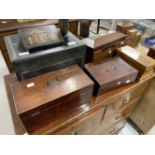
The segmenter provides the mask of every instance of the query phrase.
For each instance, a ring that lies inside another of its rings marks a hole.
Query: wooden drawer
[[[125,93],[117,98],[113,100],[113,103],[116,103],[112,105],[116,107],[114,108],[120,110],[124,108],[134,100],[137,98],[141,97],[141,96],[143,93],[147,85],[147,83],[144,83],[144,84],[137,87],[136,88],[129,91]]]
[[[115,132],[116,131],[118,131],[118,129],[122,128],[121,125],[118,125],[117,127],[117,124],[121,119],[124,123],[124,113],[121,112],[123,111],[118,111],[115,107],[113,102],[111,103],[106,105],[92,113],[74,123],[54,133],[50,133],[52,134],[65,135],[73,134],[86,135],[92,134],[90,135],[101,134],[107,134],[105,133],[110,132],[109,129],[111,129],[113,126],[115,129],[115,124],[116,126]]]
[[[85,117],[80,119],[76,122],[71,124],[64,128],[60,130],[55,133],[51,133],[51,134],[64,135],[81,135],[98,134],[100,129],[101,125],[100,126],[102,116],[105,108],[103,105],[103,107],[99,109],[94,112],[93,112]]]
[[[123,116],[127,117],[131,116],[131,115],[133,112],[135,108],[138,104],[141,98],[142,97],[139,97],[135,99],[131,102],[130,103],[127,107],[126,105],[126,109],[125,107],[122,111]]]
[[[126,121],[124,120],[119,121],[117,124],[116,124],[107,130],[102,133],[102,134],[107,135],[114,135],[119,133],[124,127],[126,123]]]

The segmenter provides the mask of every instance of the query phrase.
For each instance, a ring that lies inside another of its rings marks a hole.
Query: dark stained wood
[[[138,71],[127,63],[122,59],[121,58],[116,56],[117,57],[114,57],[104,60],[102,63],[95,65],[92,63],[86,64],[85,67],[86,70],[92,79],[94,80],[95,84],[94,94],[97,95],[99,95],[113,89],[129,83],[134,82],[137,77]]]
[[[134,107],[135,104],[138,104],[138,101],[142,94],[144,93],[145,89],[149,82],[154,76],[150,76],[144,80],[132,84],[126,85],[117,89],[108,92],[98,97],[93,97],[92,100],[91,106],[86,105],[82,107],[80,106],[71,113],[66,113],[66,115],[62,117],[63,116],[56,116],[58,117],[53,116],[53,121],[45,125],[41,123],[37,130],[35,130],[29,134],[87,134],[107,134],[108,131],[110,135],[116,132],[109,132],[112,130],[112,127],[116,127],[119,122],[124,120],[124,118],[128,118],[131,113],[133,109],[129,107]],[[21,121],[15,111],[15,107],[12,96],[10,92],[10,86],[17,81],[15,74],[12,74],[5,76],[5,81],[9,99],[10,103],[11,111],[14,123],[15,130],[17,134],[22,134],[27,131],[25,130],[23,125]],[[109,109],[106,111],[109,113],[105,113],[106,117],[106,119],[105,120],[103,116],[105,109],[105,105],[109,105]],[[98,125],[94,126],[95,123],[96,125],[96,120]],[[112,123],[105,123],[107,122],[111,121],[110,122]],[[91,130],[90,127],[94,129]],[[132,109],[131,111],[129,110]],[[86,121],[89,120],[91,121]],[[102,124],[101,122],[102,119]],[[88,129],[87,127],[88,124]]]
[[[105,33],[104,35],[100,35],[93,37],[91,37],[84,39],[84,43],[85,42],[87,46],[86,57],[86,63],[93,62],[95,64],[101,63],[103,59],[107,58],[112,56],[114,52],[113,51],[117,48],[121,47],[125,45],[125,41],[126,35],[123,34],[118,32],[114,32],[112,33]]]
[[[20,81],[22,82],[17,82],[11,86],[12,93],[16,109],[17,114],[20,116],[29,132],[32,132],[31,126],[35,124],[38,126],[43,123],[47,121],[52,121],[52,117],[59,115],[65,116],[66,112],[70,113],[72,111],[78,107],[83,106],[90,105],[92,95],[93,87],[93,82],[89,78],[77,65],[74,65],[69,67],[55,71],[45,74],[26,80]],[[29,87],[32,83],[33,85]]]
[[[17,115],[15,106],[13,98],[11,91],[11,85],[17,82],[17,79],[15,73],[9,75],[6,75],[4,78],[5,84],[8,98],[9,100],[9,104],[12,116],[13,120],[12,118],[13,121],[15,132],[18,136],[19,135],[26,133],[26,129],[21,120],[19,116]]]
[[[67,41],[64,45],[60,46],[47,48],[43,49],[39,49],[35,52],[30,52],[26,50],[21,42],[19,35],[13,35],[5,37],[5,42],[7,47],[10,60],[13,65],[15,71],[17,75],[18,80],[21,80],[35,76],[51,71],[69,66],[74,64],[78,64],[81,68],[84,68],[85,50],[85,45],[83,42],[70,32],[69,31],[67,35],[68,37]]]
[[[151,48],[150,47],[148,54],[148,56],[153,57],[151,58],[155,59],[155,49]]]
[[[10,61],[8,54],[4,54],[7,53],[6,44],[5,46],[4,37],[6,36],[14,34],[17,34],[17,30],[23,28],[28,28],[37,26],[41,26],[55,24],[59,27],[58,19],[42,19],[33,21],[23,22],[22,23],[17,21],[16,19],[0,19],[0,48],[2,52],[4,58],[7,64],[9,71],[12,73],[14,70],[13,66]],[[70,19],[69,22],[69,30],[76,35],[78,34],[78,20],[76,19]]]
[[[139,70],[139,74],[138,77],[141,81],[142,80],[152,75],[153,73],[153,68],[155,65],[155,60],[146,55],[143,54],[137,50],[129,46],[125,46],[120,48],[119,48],[117,53],[124,59],[133,66]]]

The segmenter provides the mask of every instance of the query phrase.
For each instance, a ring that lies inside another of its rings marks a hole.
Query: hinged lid
[[[16,110],[19,115],[29,111],[50,102],[60,98],[77,91],[88,86],[93,85],[93,83],[89,78],[82,70],[79,66],[75,65],[66,68],[44,74],[36,77],[18,82],[12,85],[11,89],[15,105],[16,105]]]
[[[108,32],[110,33],[106,33],[102,35],[101,34],[96,36],[91,37],[84,39],[84,41],[88,47],[95,49],[100,48],[98,47],[108,46],[110,43],[110,45],[117,41],[118,41],[125,38],[126,36],[125,34],[118,32]]]
[[[127,63],[122,59],[120,57],[116,56],[117,57],[114,57],[104,60],[102,63],[95,65],[92,63],[87,64],[85,65],[86,69],[98,84],[101,85],[107,84],[111,82],[122,78],[134,73],[138,74],[138,71]]]

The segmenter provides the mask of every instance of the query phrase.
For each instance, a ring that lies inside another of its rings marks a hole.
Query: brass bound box
[[[65,41],[62,35],[59,30],[59,29],[55,28],[57,27],[53,25],[48,25],[50,26],[42,26],[30,28],[27,28],[18,30],[18,33],[23,44],[25,48],[26,49],[30,51],[40,48],[44,48],[53,46],[57,46],[65,43]]]

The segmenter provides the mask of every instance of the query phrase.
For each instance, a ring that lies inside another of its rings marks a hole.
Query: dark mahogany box
[[[37,128],[41,127],[43,124],[47,124],[60,117],[65,117],[76,110],[76,112],[78,107],[80,111],[86,107],[91,105],[91,101],[93,90],[94,83],[84,72],[78,65],[72,65],[72,66],[61,69],[41,75],[32,78],[17,82],[11,86],[11,89],[16,109],[17,114],[19,115],[28,131],[31,132]]]
[[[118,56],[117,56],[106,59],[102,63],[98,64],[89,63],[85,65],[86,72],[87,72],[94,81],[95,82],[94,95],[99,95],[110,90],[117,88],[121,86],[135,81],[138,73],[138,70],[134,68]]]

